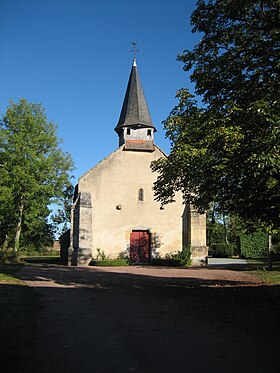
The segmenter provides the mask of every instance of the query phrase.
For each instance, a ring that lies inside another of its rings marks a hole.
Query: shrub
[[[60,252],[56,250],[52,250],[36,251],[28,251],[22,250],[18,252],[19,257],[33,257],[50,256],[59,256],[60,254]]]
[[[240,242],[241,256],[245,258],[258,258],[265,257],[267,256],[268,244],[268,238],[266,233],[262,231],[260,231],[250,234],[242,235],[240,238]]]
[[[97,248],[96,251],[97,251],[97,255],[96,257],[97,261],[106,260],[110,259],[109,258],[104,252],[102,249],[102,252],[100,248]]]
[[[213,258],[214,257],[219,258],[223,258],[232,257],[234,252],[234,249],[235,245],[230,243],[226,244],[227,243],[215,243],[217,244],[212,244],[211,249]]]
[[[92,260],[90,263],[91,266],[127,266],[130,264],[128,259],[101,259],[99,260]]]
[[[173,260],[175,264],[178,260],[182,266],[187,266],[191,265],[191,254],[190,247],[186,246],[184,246],[182,251],[179,251],[175,253],[171,254],[167,254],[166,257],[167,260]]]

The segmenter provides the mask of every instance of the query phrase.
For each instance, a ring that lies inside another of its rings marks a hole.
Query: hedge
[[[102,260],[102,259],[100,260],[92,260],[90,264],[92,266],[103,266],[107,267],[116,266],[128,266],[129,264],[129,260],[127,259],[106,259]]]
[[[240,237],[240,242],[241,256],[245,258],[258,258],[265,257],[267,256],[268,246],[268,238],[266,233],[261,231],[259,231],[252,234],[247,234]]]
[[[212,244],[211,249],[213,258],[214,257],[219,258],[223,258],[232,257],[234,253],[234,251],[235,245],[230,243],[226,244],[227,243],[215,243],[217,244]]]

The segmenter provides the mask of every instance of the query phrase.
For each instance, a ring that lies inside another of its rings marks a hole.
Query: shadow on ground
[[[276,372],[279,367],[278,349],[279,345],[279,315],[280,307],[278,286],[253,285],[242,281],[222,280],[198,278],[162,277],[110,271],[93,268],[85,268],[54,266],[28,266],[21,271],[21,278],[37,286],[36,290],[41,298],[41,316],[39,320],[38,335],[32,355],[22,373],[65,372],[105,372],[209,372],[213,373],[236,372],[243,373]]]

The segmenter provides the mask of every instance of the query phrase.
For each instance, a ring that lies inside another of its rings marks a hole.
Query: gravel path
[[[280,367],[278,355],[279,339],[279,288],[266,286],[250,275],[239,271],[212,268],[181,269],[146,267],[85,268],[54,266],[26,265],[21,272],[21,277],[29,285],[34,287],[40,296],[41,310],[38,326],[38,331],[32,354],[21,373],[58,373],[156,372],[239,373],[278,372]]]

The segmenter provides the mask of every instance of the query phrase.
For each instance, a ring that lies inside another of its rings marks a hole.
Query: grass
[[[13,284],[11,283],[17,284],[21,283],[15,276],[22,266],[21,264],[0,264],[0,284],[4,284],[6,283]]]
[[[0,264],[0,306],[1,310],[0,327],[0,352],[0,366],[4,369],[5,373],[19,372],[32,348],[32,343],[34,339],[36,321],[38,310],[38,299],[33,289],[27,286],[16,277],[18,272],[22,265],[18,264]]]
[[[249,270],[251,274],[253,274],[257,276],[263,281],[270,284],[275,285],[280,285],[280,261],[273,261],[272,266],[272,270],[270,271],[267,270],[267,260],[265,259],[256,259],[252,260],[248,260],[248,265],[247,270]]]
[[[258,270],[253,272],[263,281],[267,283],[269,283],[273,285],[280,285],[280,270],[267,271],[263,270]]]
[[[109,267],[116,266],[128,266],[129,264],[129,260],[127,259],[103,259],[99,260],[92,260],[90,264],[90,265],[95,266],[111,266]]]

